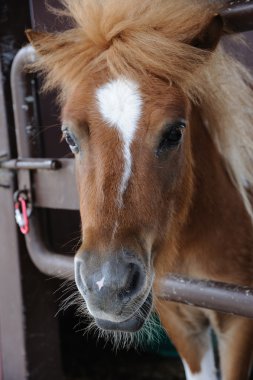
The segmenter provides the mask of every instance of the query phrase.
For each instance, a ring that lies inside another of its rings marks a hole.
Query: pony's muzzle
[[[107,330],[136,331],[142,326],[150,309],[152,302],[151,294],[147,282],[145,265],[137,255],[131,252],[122,250],[106,256],[88,252],[79,253],[75,259],[75,277],[77,286],[85,301],[88,310],[95,319],[98,326]]]

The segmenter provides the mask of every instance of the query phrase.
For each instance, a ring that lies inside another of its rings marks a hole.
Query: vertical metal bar
[[[25,98],[25,90],[26,86],[25,77],[25,70],[26,65],[33,62],[35,58],[35,52],[32,46],[28,45],[18,51],[13,61],[11,72],[11,86],[13,101],[13,105],[15,125],[17,144],[18,151],[19,157],[30,157],[28,138],[25,130],[24,130],[28,122],[27,117],[27,113],[26,106],[24,102]]]
[[[1,207],[0,220],[0,239],[1,243],[0,258],[0,321],[2,368],[3,380],[26,380],[26,355],[24,333],[23,308],[22,300],[18,242],[16,226],[13,213],[13,201],[12,197],[13,191],[13,178],[11,173],[9,173],[7,186],[3,187],[0,186],[0,203]],[[1,151],[9,157],[9,143],[7,133],[7,123],[6,119],[4,98],[2,84],[2,74],[0,65],[0,137]]]

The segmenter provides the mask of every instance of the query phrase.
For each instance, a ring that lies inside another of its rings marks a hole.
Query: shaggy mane
[[[253,220],[252,207],[249,200],[248,189],[253,186],[253,135],[252,80],[250,73],[244,66],[225,52],[220,44],[213,53],[190,46],[193,40],[211,20],[214,14],[219,11],[217,3],[204,0],[126,0],[60,0],[65,8],[56,13],[69,17],[73,27],[68,31],[52,35],[45,33],[44,37],[32,40],[39,56],[34,66],[46,74],[46,88],[59,87],[63,90],[79,84],[89,77],[97,75],[105,70],[113,76],[125,75],[147,81],[151,78],[158,78],[169,83],[175,83],[195,102],[199,103],[203,119],[213,140],[224,159],[231,178],[240,193],[249,214]]]

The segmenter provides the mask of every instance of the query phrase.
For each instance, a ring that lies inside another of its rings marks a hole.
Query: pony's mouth
[[[152,307],[152,292],[150,292],[144,303],[142,305],[137,311],[137,312],[128,319],[124,321],[120,322],[114,322],[106,320],[95,318],[95,321],[98,327],[104,330],[116,331],[127,332],[131,333],[136,332],[141,329],[145,321],[149,315]]]

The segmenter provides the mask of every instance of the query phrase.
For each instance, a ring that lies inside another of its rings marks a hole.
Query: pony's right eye
[[[77,154],[79,151],[79,147],[76,141],[74,136],[71,132],[67,130],[63,130],[63,136],[65,140],[69,146],[72,152],[72,153]]]

